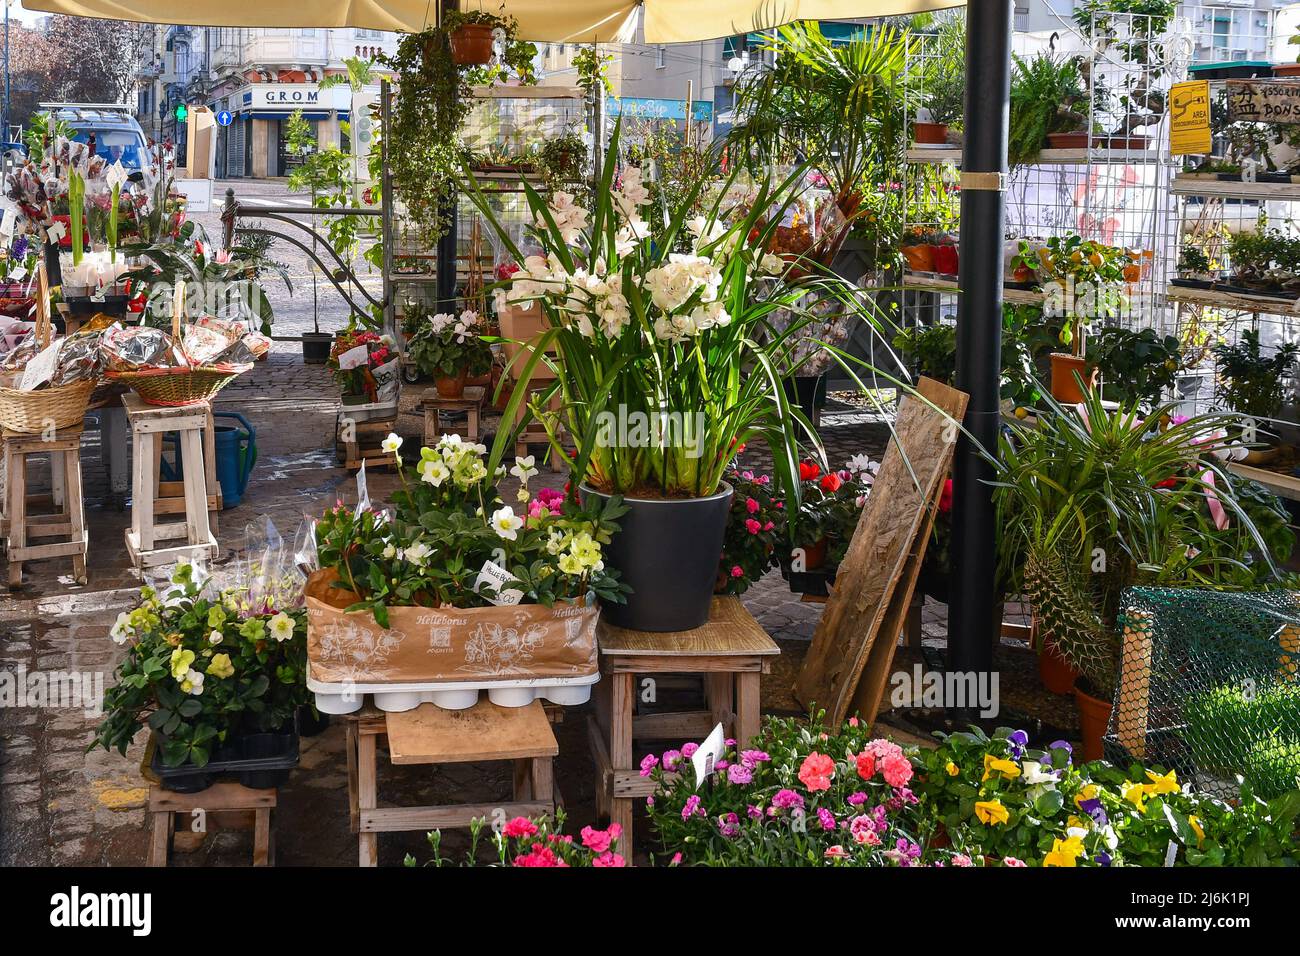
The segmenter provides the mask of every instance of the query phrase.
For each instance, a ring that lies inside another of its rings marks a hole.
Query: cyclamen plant
[[[850,543],[880,466],[865,455],[854,455],[841,470],[823,472],[819,465],[811,461],[800,462],[799,472],[802,489],[793,518],[794,528],[792,543],[805,551],[824,542],[826,546],[825,565],[835,568],[841,563]]]
[[[119,615],[109,634],[116,645],[130,645],[116,673],[117,683],[105,693],[105,716],[90,745],[119,750],[123,755],[144,726],[159,734],[164,766],[206,766],[213,751],[236,732],[274,730],[292,723],[296,708],[310,699],[305,686],[306,626],[299,590],[296,602],[273,607],[261,599],[251,607],[244,591],[233,589],[214,594],[207,581],[191,564],[178,564],[166,589],[142,588],[140,606]]]
[[[530,232],[543,254],[524,256],[488,197],[470,175],[470,196],[521,268],[497,294],[497,304],[541,309],[549,326],[532,341],[533,351],[517,374],[521,382],[504,414],[510,421],[530,390],[526,387],[542,360],[552,366],[557,378],[530,406],[559,445],[554,416],[561,416],[578,450],[573,467],[575,478],[605,492],[670,498],[713,494],[739,445],[759,436],[774,453],[777,484],[794,489],[800,437],[821,449],[809,421],[787,398],[784,380],[802,367],[809,349],[810,304],[833,297],[855,314],[865,308],[848,284],[832,276],[805,278],[796,284],[780,279],[788,264],[766,251],[804,173],[797,171],[786,184],[760,183],[753,206],[739,214],[724,206],[725,188],[696,217],[690,212],[705,189],[703,176],[661,221],[642,218],[651,198],[638,170],[625,166],[614,189],[620,154],[616,130],[590,210],[562,190],[546,199],[525,182],[524,189],[534,221]],[[613,433],[616,420],[671,423],[657,439],[634,442]],[[783,308],[800,317],[780,331],[769,318]],[[499,433],[491,462],[500,461],[512,436]],[[557,389],[564,402],[560,413],[545,411]],[[847,368],[844,354],[825,346]],[[691,252],[676,251],[685,239]]]
[[[408,346],[410,357],[425,375],[448,377],[455,377],[463,370],[472,376],[484,375],[491,369],[492,355],[488,344],[482,337],[483,327],[477,312],[465,310],[458,316],[448,313],[434,314],[427,324],[418,328]]]
[[[480,573],[491,563],[512,580],[500,588],[522,591],[521,603],[551,605],[558,601],[580,601],[592,596],[620,603],[628,589],[603,561],[603,547],[609,543],[626,508],[618,498],[581,504],[546,493],[536,508],[527,482],[538,473],[532,456],[517,459],[509,472],[521,481],[517,501],[526,508],[522,516],[500,498],[495,483],[507,470],[491,476],[482,460],[487,448],[448,433],[432,449],[423,447],[412,477],[400,456],[401,438],[390,434],[383,446],[396,457],[402,487],[394,494],[395,514],[340,505],[325,513],[315,528],[320,566],[335,570],[340,585],[358,597],[348,610],[370,609],[381,626],[388,626],[388,606],[473,607],[490,605],[499,595],[496,586],[477,586]]]

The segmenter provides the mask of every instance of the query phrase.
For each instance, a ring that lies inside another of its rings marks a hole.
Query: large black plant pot
[[[724,482],[713,496],[693,499],[655,499],[623,498],[630,511],[620,519],[620,529],[606,549],[605,560],[634,591],[627,598],[627,604],[603,604],[602,616],[611,624],[629,629],[657,632],[689,630],[707,623],[725,532],[733,488]],[[582,497],[610,497],[582,485]]]
[[[302,335],[302,343],[304,364],[327,364],[334,338],[332,333],[307,332]]]

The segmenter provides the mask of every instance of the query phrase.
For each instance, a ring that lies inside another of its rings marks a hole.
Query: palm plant
[[[904,82],[907,62],[917,54],[918,41],[906,31],[887,26],[874,30],[865,38],[837,46],[824,36],[817,22],[807,21],[784,26],[767,48],[775,55],[772,67],[755,75],[737,89],[736,114],[745,118],[729,132],[726,143],[759,165],[793,160],[806,162],[825,177],[844,216],[851,218],[862,203],[861,191],[870,183],[899,178],[907,143],[907,123],[917,103],[915,85]]]
[[[1175,411],[1171,404],[1156,409],[1143,421],[1137,403],[1109,413],[1094,390],[1077,409],[1063,407],[1044,394],[1047,407],[1035,426],[1013,422],[1001,441],[998,457],[988,456],[997,469],[994,495],[1003,536],[999,552],[1004,571],[1034,607],[1043,634],[1052,636],[1058,650],[1103,695],[1113,686],[1119,663],[1118,621],[1124,588],[1134,585],[1238,586],[1256,581],[1261,573],[1246,562],[1248,551],[1260,554],[1269,572],[1275,572],[1271,550],[1237,498],[1231,478],[1220,462],[1231,417],[1219,414],[1196,416],[1162,430],[1151,425]]]

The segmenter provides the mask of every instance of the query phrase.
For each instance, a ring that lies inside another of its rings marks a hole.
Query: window
[[[1213,23],[1213,47],[1217,50],[1226,50],[1229,45],[1231,30],[1231,16],[1216,16]]]
[[[666,48],[662,45],[656,46],[655,59],[655,67],[658,69],[664,69],[666,66]]]

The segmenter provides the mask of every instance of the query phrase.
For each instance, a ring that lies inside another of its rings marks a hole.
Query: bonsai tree
[[[1187,243],[1180,252],[1177,264],[1177,270],[1180,277],[1200,279],[1208,278],[1211,272],[1212,266],[1211,261],[1205,250],[1195,244]]]
[[[1235,344],[1222,343],[1213,349],[1217,364],[1216,399],[1225,407],[1245,416],[1264,419],[1274,417],[1283,402],[1284,395],[1283,380],[1293,372],[1300,345],[1290,342],[1281,343],[1271,357],[1263,357],[1259,330],[1250,329],[1242,332],[1240,341]]]

